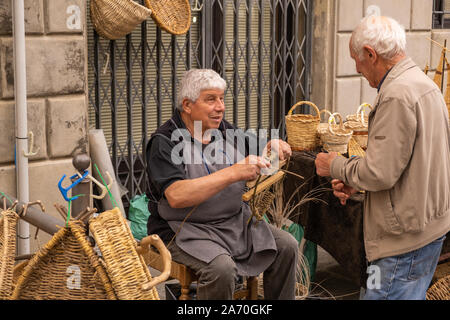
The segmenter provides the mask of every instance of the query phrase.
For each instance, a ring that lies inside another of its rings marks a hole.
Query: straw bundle
[[[367,103],[362,103],[359,107],[356,114],[347,116],[347,120],[345,123],[345,128],[353,131],[353,136],[357,142],[363,149],[367,149],[368,135],[368,116],[364,114],[364,108],[367,107],[372,111],[372,106]]]
[[[68,226],[59,230],[46,245],[37,252],[28,262],[21,265],[25,265],[21,274],[18,278],[12,295],[12,299],[38,300],[45,299],[68,300],[93,300],[116,299],[113,288],[100,260],[94,251],[86,237],[86,228],[82,221],[68,221]]]
[[[90,12],[93,25],[98,34],[107,39],[114,40],[125,36],[133,31],[133,29],[147,19],[152,14],[151,10],[139,4],[132,0],[91,0],[90,5]]]
[[[317,131],[320,121],[320,112],[318,108],[314,103],[307,101],[300,101],[292,107],[285,118],[288,142],[292,149],[296,151],[309,150],[314,150],[317,146]],[[313,107],[316,112],[316,116],[305,114],[293,114],[293,112],[297,107],[305,104]]]
[[[153,280],[142,256],[138,254],[136,242],[133,237],[130,229],[125,219],[117,207],[112,210],[106,211],[89,220],[89,228],[100,250],[105,263],[105,267],[110,278],[116,294],[119,299],[132,300],[142,299],[159,300],[158,292],[154,286],[150,289],[144,289],[143,286]]]
[[[448,275],[440,279],[435,283],[427,290],[426,297],[427,300],[450,300],[450,275]]]
[[[328,120],[328,130],[321,134],[321,139],[323,143],[323,147],[326,151],[331,152],[347,153],[349,140],[350,140],[353,134],[353,131],[345,128],[342,120],[342,116],[338,113],[334,113]],[[331,124],[337,116],[339,119],[339,125],[335,124]]]
[[[9,299],[10,296],[13,290],[13,272],[16,250],[16,239],[17,225],[19,217],[13,210],[5,210],[0,213],[0,299]]]
[[[157,25],[162,29],[172,34],[177,35],[185,34],[189,30],[191,23],[191,11],[190,4],[188,0],[146,0],[146,5],[152,12],[152,18]]]

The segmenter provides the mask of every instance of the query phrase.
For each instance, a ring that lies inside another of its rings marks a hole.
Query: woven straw
[[[16,250],[16,239],[17,225],[19,217],[13,210],[5,210],[0,213],[0,299],[9,299],[13,290],[13,273]]]
[[[365,156],[365,152],[362,148],[357,142],[353,136],[350,140],[348,146],[348,151],[349,157],[358,156],[363,157]]]
[[[172,34],[177,35],[185,34],[189,30],[191,23],[191,10],[189,0],[145,0],[146,5],[152,12],[151,16],[155,23],[162,29]]]
[[[89,228],[101,252],[107,272],[110,278],[116,294],[119,299],[130,300],[159,300],[158,292],[154,286],[149,290],[144,290],[141,286],[153,280],[142,256],[138,254],[136,242],[133,237],[130,229],[125,219],[117,207],[112,210],[106,211],[89,220]]]
[[[450,275],[448,275],[440,279],[435,283],[427,290],[426,297],[427,300],[450,300]]]
[[[285,117],[288,142],[292,150],[296,151],[309,150],[313,150],[318,146],[317,131],[320,121],[320,112],[318,108],[314,103],[307,101],[300,101],[293,106],[286,117]],[[315,116],[308,114],[292,114],[294,110],[299,106],[304,105],[304,104],[312,106],[316,112]]]
[[[90,0],[90,7],[91,19],[95,29],[99,35],[107,39],[113,40],[121,38],[132,32],[134,28],[151,16],[151,10],[139,4],[132,0]]]
[[[347,153],[348,148],[348,144],[353,134],[353,131],[345,128],[342,120],[342,116],[338,113],[334,113],[328,120],[328,130],[323,132],[320,136],[323,143],[323,147],[326,151],[331,152],[338,152],[342,154]],[[336,119],[337,116],[339,119],[339,125],[335,124],[332,124]]]
[[[367,103],[362,103],[359,107],[356,114],[347,116],[347,120],[345,123],[345,128],[353,131],[353,135],[356,141],[363,149],[367,149],[368,133],[368,116],[364,114],[364,108],[367,107],[372,111],[372,106]]]
[[[324,122],[320,122],[317,129],[317,135],[316,133],[317,140],[317,144],[318,146],[322,146],[323,145],[321,140],[320,138],[321,134],[328,130],[328,121]],[[326,113],[330,118],[332,115],[333,114],[329,111],[325,109],[322,109],[319,114]]]
[[[12,295],[12,299],[38,300],[45,299],[70,300],[93,300],[116,299],[112,286],[99,258],[94,251],[86,237],[86,228],[81,221],[69,221],[68,226],[59,230],[44,247],[39,250],[27,263],[18,279]],[[80,277],[77,281],[75,270],[79,270]]]

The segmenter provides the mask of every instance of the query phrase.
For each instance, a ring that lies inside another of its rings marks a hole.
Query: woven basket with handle
[[[0,213],[0,299],[9,299],[13,290],[13,273],[16,251],[16,243],[17,225],[19,217],[13,210],[5,210]]]
[[[322,146],[323,144],[320,138],[321,134],[328,130],[328,121],[324,122],[320,122],[318,126],[317,133],[317,145],[318,145]],[[324,113],[328,115],[328,118],[332,116],[332,113],[328,110],[324,109],[320,111],[320,116],[323,112]]]
[[[136,26],[140,24],[151,16],[152,11],[146,7],[139,4],[132,0],[90,0],[90,8],[91,20],[95,29],[100,36],[110,40],[115,40],[123,37],[132,32]]]
[[[155,285],[166,280],[171,272],[166,272],[155,278],[152,277],[146,264],[140,252],[143,252],[137,246],[137,244],[125,219],[117,207],[104,212],[89,220],[89,228],[102,255],[105,265],[106,270],[113,286],[118,299],[131,300],[159,300],[159,296],[157,291]],[[157,249],[161,248],[165,249],[167,255],[167,250],[163,244]],[[170,269],[170,263],[166,263],[166,269]],[[162,241],[158,238],[161,245]]]
[[[342,116],[338,113],[333,113],[328,122],[328,130],[324,131],[321,135],[321,139],[323,143],[323,147],[326,151],[331,152],[338,152],[342,154],[347,153],[348,149],[348,144],[353,134],[353,131],[345,128],[342,120]],[[336,122],[336,118],[339,118],[339,124],[333,124],[333,122]]]
[[[317,131],[320,121],[320,112],[318,108],[314,103],[307,101],[300,101],[291,108],[285,118],[288,142],[293,151],[312,150],[318,147]],[[293,110],[302,105],[310,105],[315,111],[317,115],[303,114],[293,114]]]
[[[345,128],[353,131],[353,135],[356,141],[363,149],[367,149],[368,133],[368,115],[365,115],[364,110],[367,106],[372,111],[372,106],[367,103],[362,103],[358,108],[356,114],[347,116],[347,120],[345,123]]]
[[[60,229],[45,246],[40,249],[29,261],[20,265],[23,269],[18,278],[11,299],[38,300],[95,300],[116,299],[112,285],[100,260],[86,237],[86,228],[82,221],[68,221],[68,226]]]
[[[162,29],[172,34],[177,35],[185,34],[189,30],[191,23],[191,10],[189,0],[146,0],[145,2],[147,7],[152,11],[152,18],[157,25]]]

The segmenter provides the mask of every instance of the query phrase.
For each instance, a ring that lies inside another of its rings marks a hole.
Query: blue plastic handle
[[[73,182],[70,186],[66,188],[62,187],[62,181],[65,179],[66,175],[64,174],[58,183],[58,187],[63,197],[67,202],[75,200],[80,197],[78,195],[70,198],[68,196],[68,191],[85,179],[89,172],[88,170],[85,170],[84,174],[80,178]],[[75,174],[69,179],[73,179],[79,175]]]

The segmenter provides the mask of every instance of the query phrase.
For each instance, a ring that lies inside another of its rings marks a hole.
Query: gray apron
[[[242,201],[242,195],[244,191],[245,181],[241,181],[233,184],[199,205],[179,229],[184,219],[193,208],[173,209],[169,205],[164,196],[158,204],[159,215],[166,220],[173,231],[178,233],[176,237],[176,243],[182,250],[205,263],[209,263],[218,256],[224,254],[231,256],[234,260],[239,274],[245,276],[256,276],[269,267],[274,261],[277,251],[274,238],[266,222],[262,221],[257,222],[254,218],[247,224],[251,211],[248,205]],[[203,153],[201,144],[187,141],[182,142],[188,147],[183,154],[185,160],[188,152],[192,159],[201,159],[201,163],[185,164],[186,179],[195,179],[225,168],[236,162],[237,152],[231,144],[227,144],[221,139],[208,145],[208,149],[213,146],[219,152],[214,154],[215,161]],[[233,160],[225,151],[234,149]]]

